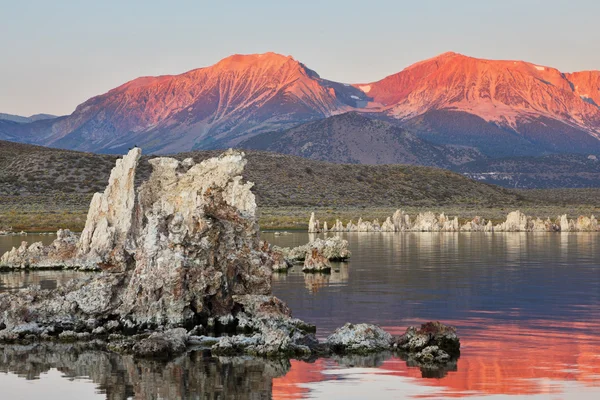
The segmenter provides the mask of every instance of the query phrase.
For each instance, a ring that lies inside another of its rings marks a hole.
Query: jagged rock
[[[569,221],[566,214],[564,214],[560,217],[560,221],[559,224],[561,232],[569,232],[570,230]]]
[[[447,217],[442,213],[439,218],[440,230],[443,232],[457,232],[461,229],[460,228],[457,216],[452,219],[451,219]]]
[[[34,288],[17,293],[0,294],[0,322],[6,327],[2,332],[6,335],[25,322],[24,318],[36,322],[43,328],[58,326],[67,321],[76,325],[97,317],[119,320],[126,331],[134,331],[143,327],[175,327],[189,324],[195,326],[200,321],[229,314],[235,309],[234,295],[270,295],[270,280],[276,257],[272,251],[260,248],[255,213],[256,206],[250,183],[241,183],[241,173],[246,162],[242,153],[230,152],[196,165],[167,158],[158,158],[151,161],[153,171],[148,181],[144,182],[132,198],[131,193],[139,149],[133,149],[113,170],[109,186],[103,195],[96,196],[89,214],[85,233],[77,245],[78,253],[73,262],[89,257],[99,261],[104,272],[96,276],[73,281],[52,291],[42,291]],[[113,204],[108,211],[104,206],[106,202]],[[69,238],[61,233],[57,241]]]
[[[419,352],[414,355],[414,358],[421,363],[426,364],[445,363],[450,361],[450,355],[443,350],[442,350],[437,346],[428,346]]]
[[[308,254],[315,248],[330,261],[345,261],[351,256],[351,252],[348,249],[348,241],[343,239],[338,236],[332,236],[324,239],[318,238],[304,245],[293,248],[281,248],[274,246],[274,251],[279,252],[290,262],[293,263],[302,262],[306,260]]]
[[[285,272],[290,268],[292,267],[292,263],[287,260],[282,252],[274,250],[272,251],[273,259],[273,263],[272,270],[275,272]]]
[[[286,356],[291,357],[308,356],[315,353],[324,354],[326,350],[319,343],[312,333],[307,329],[308,325],[299,320],[272,316],[268,318],[253,319],[250,327],[254,333],[250,335],[239,335],[227,337],[221,337],[211,348],[213,354],[220,356],[232,356],[245,354],[257,356]]]
[[[487,226],[487,225],[484,218],[477,216],[470,221],[466,223],[462,226],[460,227],[460,231],[471,232],[482,232],[486,230]]]
[[[575,229],[578,231],[582,232],[586,232],[597,231],[598,229],[598,224],[596,218],[592,215],[591,217],[581,216],[576,220],[575,225]]]
[[[346,229],[343,225],[341,221],[338,219],[336,219],[336,221],[330,232],[342,232],[346,231]]]
[[[437,346],[438,349],[442,350],[453,357],[457,357],[460,353],[460,341],[456,333],[455,328],[444,325],[438,322],[429,322],[424,324],[418,329],[414,327],[409,327],[404,334],[398,337],[394,338],[394,343],[393,347],[410,353],[417,353],[430,346]]]
[[[84,232],[78,242],[68,232],[59,232],[55,248],[57,254],[67,249],[73,252],[64,255],[66,264],[91,263],[103,271],[93,276],[71,281],[53,290],[43,290],[34,287],[15,293],[0,293],[0,342],[54,339],[72,341],[100,338],[109,349],[144,357],[157,355],[171,357],[185,350],[190,343],[190,334],[222,328],[249,332],[250,336],[221,337],[212,347],[214,352],[220,354],[284,355],[303,356],[327,354],[327,346],[320,345],[314,334],[314,327],[292,317],[285,303],[271,296],[271,279],[274,266],[281,262],[282,255],[260,240],[256,216],[256,202],[251,190],[252,184],[242,182],[241,174],[246,163],[243,153],[230,151],[196,165],[190,158],[180,162],[169,157],[150,160],[153,170],[148,180],[136,190],[133,184],[140,150],[134,148],[112,171],[109,185],[103,194],[94,196]],[[391,337],[379,328],[367,325],[346,326],[336,332],[341,341],[330,338],[330,342],[353,352],[390,349]],[[330,259],[348,259],[347,241],[334,237],[312,241],[309,265],[324,265]],[[31,251],[40,253],[38,264],[51,253],[36,245]],[[378,221],[369,226],[379,229]]]
[[[494,230],[504,232],[526,232],[530,230],[532,225],[529,219],[526,215],[521,212],[517,210],[512,212],[508,214],[506,221],[496,226]]]
[[[318,233],[317,221],[315,219],[315,212],[311,213],[311,214],[308,226],[308,232],[311,233]]]
[[[397,210],[396,210],[392,217],[392,219],[394,226],[396,232],[400,232],[404,231],[409,230],[412,224],[411,225],[410,217],[401,210],[399,209]]]
[[[430,212],[427,212],[418,214],[413,225],[412,224],[411,230],[415,231],[426,232],[434,232],[440,230],[439,222],[436,217],[434,213]]]
[[[354,353],[363,354],[386,350],[389,350],[392,344],[392,336],[379,327],[374,325],[366,324],[356,324],[346,323],[343,327],[336,329],[334,333],[327,338],[326,342],[333,352],[338,353]]]
[[[116,165],[111,172],[108,184],[104,192],[94,194],[89,209],[85,227],[82,232],[80,240],[77,246],[78,250],[77,258],[83,260],[90,264],[94,263],[106,268],[113,268],[117,266],[123,266],[127,263],[127,259],[135,250],[135,238],[134,209],[136,204],[134,183],[136,170],[141,154],[141,149],[135,148],[121,159],[117,160]]]
[[[494,228],[493,225],[494,224],[490,221],[489,220],[484,229],[484,232],[493,232]]]
[[[431,212],[419,213],[412,223],[410,216],[398,209],[391,218],[389,217],[380,225],[377,219],[371,222],[359,218],[356,225],[349,221],[344,229],[343,222],[336,220],[335,228],[330,231],[363,232],[403,232],[407,231],[420,232],[526,232],[537,231],[554,232],[558,231],[569,232],[593,232],[599,230],[598,221],[593,215],[591,217],[581,216],[575,221],[568,219],[566,215],[559,217],[554,224],[549,218],[543,219],[530,217],[518,211],[509,213],[505,221],[494,226],[492,222],[480,217],[476,217],[460,226],[457,217],[451,218],[442,213],[437,216]]]
[[[381,231],[384,232],[395,232],[395,227],[390,217],[387,217],[383,224],[381,226]]]
[[[330,272],[331,268],[328,258],[321,253],[318,248],[312,248],[312,250],[307,253],[302,270],[305,272]]]
[[[57,231],[57,237],[51,245],[44,246],[40,241],[29,245],[24,240],[19,248],[15,248],[3,254],[0,260],[0,267],[13,269],[22,268],[56,268],[61,267],[87,269],[95,269],[95,267],[90,268],[90,265],[79,265],[73,262],[74,257],[76,252],[77,236],[67,229]]]

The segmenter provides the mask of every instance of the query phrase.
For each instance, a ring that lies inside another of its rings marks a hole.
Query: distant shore
[[[259,223],[261,230],[307,230],[310,213],[315,212],[322,224],[325,220],[330,228],[338,218],[345,222],[352,220],[356,221],[358,217],[371,221],[375,219],[383,221],[395,212],[396,207],[265,207],[259,205]],[[77,232],[83,229],[87,215],[87,206],[73,207],[48,206],[45,210],[44,204],[38,205],[25,202],[20,206],[14,204],[10,207],[0,205],[0,232],[12,226],[12,231],[17,232],[23,231],[29,233],[53,232],[65,228]],[[443,205],[438,207],[401,207],[405,212],[412,215],[428,211],[438,214],[443,212],[450,217],[458,216],[461,225],[477,216],[490,220],[493,224],[497,224],[505,220],[507,214],[518,207],[512,206],[504,207],[486,207],[452,206]],[[571,218],[576,218],[580,215],[595,215],[600,218],[600,207],[588,205],[568,205],[562,206],[551,205],[547,206],[523,206],[519,208],[523,213],[544,219],[549,218],[553,220],[559,215],[566,214]]]

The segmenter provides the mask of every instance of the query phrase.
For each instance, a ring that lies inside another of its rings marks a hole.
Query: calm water
[[[433,319],[456,325],[462,342],[462,355],[455,369],[443,373],[437,378],[425,378],[419,368],[410,368],[400,359],[384,354],[369,358],[321,359],[311,363],[296,361],[266,361],[247,358],[209,359],[199,351],[166,364],[153,361],[141,361],[108,353],[84,351],[72,345],[62,348],[3,346],[0,362],[2,398],[29,398],[68,399],[91,398],[123,399],[128,398],[291,399],[434,398],[457,397],[485,398],[600,399],[600,254],[600,234],[453,234],[445,233],[355,234],[342,235],[349,240],[353,256],[349,263],[336,265],[331,275],[305,275],[298,268],[274,276],[273,288],[276,295],[286,301],[297,317],[316,324],[322,338],[347,321],[378,323],[393,333],[400,333],[406,326]],[[77,274],[50,272],[41,274],[9,273],[0,274],[0,291],[15,290],[31,284],[57,285]],[[281,246],[305,244],[310,237],[304,233],[282,236],[265,233],[262,237]],[[4,251],[11,237],[0,237],[0,251]]]

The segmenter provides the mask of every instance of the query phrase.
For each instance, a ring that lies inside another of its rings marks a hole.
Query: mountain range
[[[170,153],[192,150],[247,146],[296,154],[304,152],[323,153],[342,162],[376,163],[405,162],[445,167],[492,157],[537,156],[559,153],[600,154],[600,71],[563,73],[553,68],[520,61],[497,61],[478,59],[454,53],[447,53],[412,65],[398,73],[373,83],[343,84],[321,78],[317,73],[291,57],[267,53],[252,55],[233,55],[209,67],[197,69],[178,75],[138,78],[83,103],[70,115],[48,119],[23,121],[0,117],[0,139],[70,149],[107,153],[121,153],[135,145],[142,146],[147,153]]]

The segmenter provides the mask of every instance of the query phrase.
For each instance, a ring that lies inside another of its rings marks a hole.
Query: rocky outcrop
[[[151,161],[153,171],[149,179],[136,192],[133,185],[140,149],[134,149],[117,163],[104,194],[94,196],[85,230],[77,243],[71,234],[61,232],[53,245],[54,253],[35,247],[17,254],[29,264],[45,265],[61,256],[61,262],[70,265],[94,262],[103,273],[83,280],[76,280],[53,291],[33,289],[14,294],[0,294],[0,339],[15,340],[28,335],[57,335],[74,327],[84,327],[95,321],[90,329],[80,328],[81,332],[92,333],[94,329],[116,321],[122,332],[134,332],[146,329],[189,327],[206,323],[207,319],[230,315],[241,307],[232,297],[242,295],[269,295],[272,269],[277,260],[270,248],[261,248],[255,216],[256,205],[250,183],[242,183],[241,174],[246,162],[242,153],[230,152],[195,165],[191,160],[179,161],[168,158],[158,158]],[[24,332],[22,327],[33,322],[39,329]],[[69,251],[59,253],[64,247],[62,242],[67,242]],[[6,257],[13,258],[13,251]]]
[[[327,273],[331,271],[331,266],[327,257],[326,257],[320,252],[318,248],[312,248],[312,250],[307,253],[302,270],[305,272],[318,272]]]
[[[508,214],[506,220],[496,225],[478,216],[460,225],[458,217],[451,218],[442,213],[437,215],[431,212],[418,213],[413,219],[401,210],[397,210],[391,217],[387,217],[381,225],[377,219],[372,222],[359,218],[356,225],[350,220],[346,226],[338,219],[331,231],[338,232],[595,232],[600,231],[600,227],[595,217],[580,216],[577,220],[568,219],[565,214],[553,221],[549,218],[544,219],[531,217],[517,210]],[[312,213],[311,220],[315,219]]]
[[[49,269],[58,268],[95,269],[95,265],[91,267],[86,264],[79,264],[75,262],[74,258],[77,251],[76,245],[78,240],[77,236],[67,229],[57,231],[57,237],[52,244],[45,246],[39,241],[30,245],[24,240],[19,248],[14,247],[0,257],[0,268],[11,269],[25,269],[32,268]]]
[[[495,226],[494,230],[500,232],[522,232],[531,231],[533,224],[527,216],[521,212],[517,210],[508,214],[506,221],[496,226]]]
[[[343,346],[346,352],[361,352],[367,349],[392,350],[392,341],[387,333],[366,325],[346,326],[325,344],[320,344],[314,335],[315,327],[293,318],[289,309],[281,300],[271,296],[271,279],[274,268],[281,268],[283,252],[274,251],[268,243],[260,241],[252,184],[242,181],[241,175],[246,162],[243,153],[232,151],[196,164],[190,158],[180,162],[171,158],[157,158],[150,161],[153,169],[149,179],[136,190],[134,183],[140,149],[133,149],[113,169],[107,190],[93,198],[84,232],[79,239],[67,231],[60,231],[52,246],[24,246],[8,253],[6,259],[19,260],[24,265],[46,265],[60,260],[65,265],[94,265],[102,273],[71,281],[52,290],[34,287],[15,293],[0,293],[0,343],[13,342],[25,344],[41,341],[74,342],[91,341],[101,348],[138,357],[173,357],[187,350],[189,346],[210,343],[213,354],[306,357],[329,354],[331,349]],[[311,269],[324,270],[330,260],[343,260],[349,257],[347,241],[335,237],[316,240],[309,245],[310,253],[303,255]],[[238,335],[207,339],[199,335],[208,331],[234,333]],[[376,220],[372,225],[380,229]]]
[[[455,328],[444,325],[438,322],[429,322],[424,324],[418,329],[414,327],[409,327],[404,334],[393,339],[393,348],[405,353],[408,359],[410,365],[415,365],[427,369],[438,369],[440,365],[450,364],[454,363],[460,354],[460,341],[456,334]]]
[[[318,233],[320,230],[319,226],[319,222],[315,219],[315,212],[311,213],[311,216],[309,221],[308,230],[309,233]]]
[[[387,350],[391,348],[393,341],[392,336],[379,327],[374,325],[364,324],[354,324],[348,323],[341,327],[336,329],[334,333],[327,338],[326,342],[330,347],[333,352],[342,354],[346,353],[363,354]]]
[[[329,261],[344,261],[351,257],[351,253],[348,248],[348,241],[337,236],[331,236],[333,237],[317,238],[305,245],[304,245],[293,248],[281,248],[274,246],[274,249],[282,254],[286,260],[291,263],[295,263],[304,262],[311,253],[315,249]]]
[[[134,210],[136,205],[135,182],[135,173],[141,154],[141,149],[135,148],[121,159],[117,160],[116,165],[111,172],[108,184],[104,192],[94,194],[90,204],[85,226],[78,244],[77,258],[83,263],[105,267],[120,265],[124,265],[128,256],[135,252],[136,244],[134,217]]]
[[[93,198],[84,232],[79,239],[67,231],[60,231],[52,246],[26,246],[9,252],[6,258],[31,266],[59,261],[67,265],[94,265],[101,273],[68,282],[50,291],[34,287],[15,293],[0,293],[0,342],[30,343],[40,341],[76,342],[93,340],[101,348],[138,357],[174,357],[192,346],[205,345],[216,355],[238,355],[311,357],[330,354],[330,344],[320,344],[314,335],[315,327],[293,318],[289,309],[281,300],[271,296],[272,272],[287,263],[283,252],[274,250],[268,243],[260,241],[256,217],[256,202],[251,190],[252,184],[243,182],[241,175],[246,162],[243,153],[230,151],[196,165],[190,158],[182,162],[169,158],[157,158],[150,161],[153,169],[149,179],[137,189],[133,186],[140,149],[133,149],[113,170],[107,189]],[[333,237],[312,241],[306,248],[289,250],[304,258],[311,270],[325,270],[330,260],[344,260],[350,256],[347,241]],[[346,351],[362,351],[361,343],[369,342],[371,329],[358,325],[338,332],[348,339]],[[376,336],[387,338],[375,347],[384,350],[391,350],[390,336],[378,330]],[[207,338],[200,335],[210,331],[216,334],[225,332],[236,335]]]

